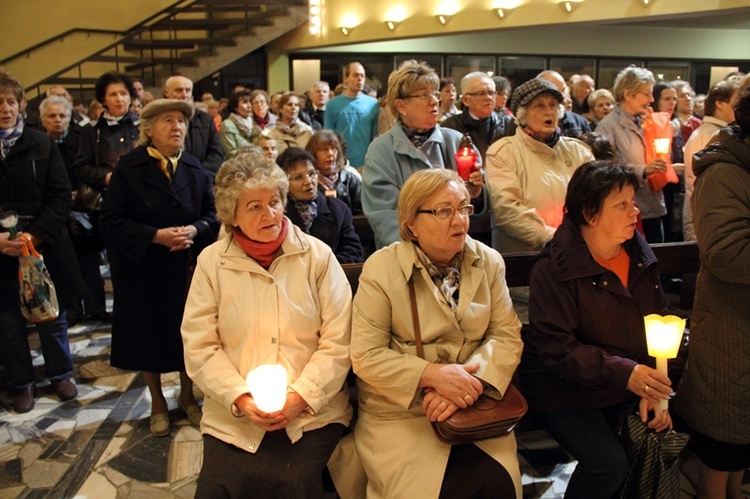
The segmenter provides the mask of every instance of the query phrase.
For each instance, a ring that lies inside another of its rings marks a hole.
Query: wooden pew
[[[695,242],[678,242],[672,243],[651,244],[651,246],[659,262],[658,266],[660,274],[671,274],[697,272],[700,266],[698,248]],[[506,266],[506,281],[509,287],[527,286],[530,271],[538,253],[514,253],[503,255]],[[356,293],[359,277],[363,264],[343,264],[343,268],[351,285],[353,294]]]

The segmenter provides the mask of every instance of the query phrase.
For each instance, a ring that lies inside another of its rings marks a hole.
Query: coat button
[[[256,444],[252,443],[249,445],[249,449],[253,450],[254,449],[255,449]]]
[[[607,281],[603,281],[603,285],[606,286],[608,286],[608,282]]]
[[[639,268],[643,266],[643,264],[642,263],[638,263],[637,265]]]
[[[220,265],[224,266],[225,265],[225,261],[223,260],[221,260],[220,263]]]

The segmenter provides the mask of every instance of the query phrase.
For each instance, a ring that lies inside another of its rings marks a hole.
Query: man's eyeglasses
[[[403,100],[413,98],[419,98],[423,102],[428,102],[432,98],[440,102],[441,94],[438,92],[429,93],[419,94],[402,97]]]
[[[485,98],[490,97],[490,98],[494,98],[497,94],[497,92],[493,91],[483,91],[479,92],[468,92],[463,95],[472,96],[477,96]]]
[[[311,181],[316,179],[319,173],[315,170],[312,170],[305,173],[299,173],[289,177],[290,181],[295,182],[299,182],[303,181],[307,176]]]
[[[456,208],[453,206],[435,209],[426,209],[418,210],[417,213],[424,213],[431,214],[440,219],[452,219],[457,211],[462,217],[466,218],[474,214],[475,209],[473,205],[467,204]]]

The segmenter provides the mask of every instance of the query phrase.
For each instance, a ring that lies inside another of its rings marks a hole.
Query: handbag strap
[[[412,313],[412,319],[414,331],[417,353],[419,357],[424,359],[424,351],[421,336],[421,332],[416,300],[413,278],[408,281],[408,282]]]

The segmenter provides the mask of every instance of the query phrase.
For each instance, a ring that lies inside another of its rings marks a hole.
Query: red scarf
[[[281,230],[279,235],[276,240],[264,243],[251,240],[237,227],[233,227],[233,233],[236,240],[245,253],[259,263],[264,269],[268,270],[275,257],[278,250],[284,240],[288,230],[288,226],[287,219],[283,217]]]

